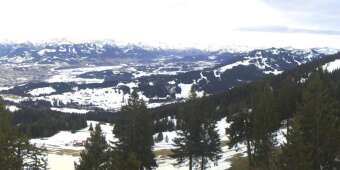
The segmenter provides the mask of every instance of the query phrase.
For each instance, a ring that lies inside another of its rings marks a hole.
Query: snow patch
[[[16,106],[12,105],[8,105],[7,107],[6,105],[6,109],[11,112],[14,112],[19,110],[21,109]]]
[[[5,87],[0,87],[0,91],[5,91],[10,89],[14,87],[9,87],[3,86]]]
[[[171,81],[169,81],[168,84],[173,85],[177,83],[173,80]]]
[[[194,84],[185,84],[181,83],[177,85],[181,88],[181,93],[176,93],[176,98],[180,99],[184,99],[189,98],[191,89],[193,85]]]
[[[53,149],[51,150],[60,149],[69,149],[78,150],[82,150],[85,148],[82,146],[75,146],[74,143],[76,141],[86,141],[86,139],[90,137],[90,133],[89,128],[91,123],[94,128],[99,122],[93,121],[87,121],[87,127],[78,131],[74,133],[72,133],[69,131],[61,131],[54,135],[50,137],[44,138],[40,138],[32,139],[31,138],[30,143],[36,144],[39,146],[44,146],[48,149]],[[114,136],[112,132],[113,128],[110,124],[106,123],[107,124],[101,124],[101,128],[103,133],[106,137],[107,142],[108,141],[115,141],[117,140]]]
[[[42,95],[49,94],[56,92],[56,90],[54,88],[50,87],[42,87],[44,88],[40,88],[34,89],[28,92],[28,94],[32,95],[33,96],[38,96]]]
[[[226,65],[222,67],[221,66],[218,70],[218,72],[222,73],[235,67],[242,65],[246,66],[250,64],[249,61],[250,60],[244,60],[242,61],[238,61],[232,64]]]
[[[331,62],[327,63],[322,66],[323,70],[325,70],[329,72],[332,72],[336,70],[340,69],[340,59],[336,59],[338,60],[335,60]]]
[[[39,51],[38,54],[41,55],[41,56],[46,54],[47,53],[53,53],[57,51],[54,49],[43,49]]]
[[[89,112],[89,110],[82,109],[68,108],[63,108],[51,107],[50,109],[52,110],[61,112],[66,113],[74,113],[85,114]]]
[[[94,106],[108,110],[111,109],[115,110],[120,108],[121,106],[126,104],[129,97],[129,95],[128,94],[124,94],[122,90],[115,88],[101,88],[97,89],[83,89],[78,91],[72,92],[68,92],[60,94],[38,97],[37,99],[49,101],[53,104],[57,101],[59,103],[67,104],[70,103],[75,103],[79,105],[88,106]]]

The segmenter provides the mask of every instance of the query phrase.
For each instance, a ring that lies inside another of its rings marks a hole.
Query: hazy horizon
[[[122,43],[140,43],[151,46],[167,46],[177,48],[185,47],[206,48],[221,48],[231,46],[270,47],[287,47],[302,48],[323,47],[338,48],[340,44],[340,25],[337,21],[340,17],[340,13],[337,9],[340,5],[337,0],[328,0],[324,1],[314,0],[309,1],[295,0],[290,2],[269,0],[240,0],[236,1],[212,0],[105,0],[98,1],[92,0],[35,0],[31,1],[19,0],[0,1],[0,18],[2,22],[0,30],[0,41],[27,42],[45,42],[64,39],[76,42],[103,40],[112,40]]]

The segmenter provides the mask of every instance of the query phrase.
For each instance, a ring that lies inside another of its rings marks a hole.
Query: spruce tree
[[[221,149],[221,145],[219,136],[216,130],[216,121],[212,118],[214,118],[212,111],[213,110],[208,104],[208,100],[204,97],[198,101],[196,94],[192,88],[190,97],[186,105],[178,116],[178,124],[179,130],[177,133],[178,137],[174,139],[174,145],[177,149],[173,149],[173,157],[177,159],[177,164],[182,164],[185,160],[189,159],[189,169],[192,169],[195,165],[201,168],[202,170],[205,169],[207,164],[209,160],[216,162],[220,157]]]
[[[227,136],[229,134],[229,147],[234,147],[242,143],[246,144],[249,167],[264,169],[275,169],[274,160],[272,156],[274,148],[276,143],[274,133],[280,126],[280,117],[274,94],[272,87],[265,83],[261,83],[254,87],[251,94],[243,100],[229,105],[229,110],[230,114],[227,118],[227,122],[232,124],[226,129]]]
[[[283,148],[283,158],[287,158],[289,156],[290,159],[283,159],[282,166],[286,169],[298,169],[301,167],[307,167],[311,169],[332,169],[336,168],[336,159],[340,153],[340,136],[339,103],[333,95],[332,88],[328,82],[329,82],[325,74],[320,71],[317,71],[311,75],[305,89],[303,90],[302,101],[298,108],[298,112],[294,116],[294,121],[295,123],[287,137],[287,143]]]
[[[197,96],[193,89],[191,89],[191,92],[189,98],[182,109],[181,107],[179,113],[177,116],[177,137],[173,140],[175,149],[172,150],[173,154],[172,157],[177,159],[176,165],[178,165],[183,164],[186,160],[190,161],[188,162],[189,170],[192,170],[194,165],[195,153],[197,145],[199,141],[198,121],[194,120],[198,118],[196,114],[198,113],[196,105],[197,100]]]
[[[290,129],[291,129],[288,133],[286,137],[287,139],[287,143],[283,146],[282,147],[282,153],[279,157],[279,168],[283,170],[293,170],[310,169],[314,169],[313,167],[312,146],[305,143],[304,140],[302,127],[299,121],[295,118],[292,121]]]
[[[201,159],[197,159],[200,163],[200,169],[202,170],[206,169],[208,161],[211,161],[216,163],[221,157],[221,144],[220,137],[216,130],[216,120],[214,120],[214,113],[212,108],[206,96],[205,96],[197,103],[199,104],[197,107],[200,111],[197,116],[198,117],[199,117],[199,142],[196,147],[197,149],[194,156]]]
[[[113,143],[117,146],[113,149],[122,154],[124,159],[128,159],[130,155],[134,155],[136,159],[141,163],[139,169],[150,169],[156,166],[155,156],[152,150],[154,144],[153,137],[153,123],[151,114],[147,108],[145,102],[138,97],[137,91],[134,90],[132,93],[127,105],[122,107],[121,112],[120,118],[116,122],[115,127],[113,132],[120,141]]]
[[[75,169],[78,170],[104,170],[108,169],[108,145],[106,141],[105,137],[102,133],[101,127],[98,123],[95,127],[94,131],[91,131],[91,137],[86,141],[85,148],[86,149],[81,152],[80,157],[79,164],[75,164]]]
[[[256,168],[266,169],[270,170],[271,169],[275,169],[275,162],[273,158],[273,154],[274,148],[277,142],[275,139],[274,132],[279,129],[281,125],[280,123],[279,114],[277,110],[277,106],[275,102],[274,92],[271,86],[265,84],[264,86],[260,86],[254,96],[253,100],[254,106],[253,113],[253,123],[252,130],[254,150],[254,162]]]
[[[163,141],[163,137],[164,139],[163,134],[162,132],[159,132],[157,136],[156,137],[155,141],[158,142],[159,142]]]
[[[167,135],[166,134],[165,141],[167,144],[169,141],[169,139]]]
[[[39,148],[34,145],[30,144],[28,138],[24,135],[17,130],[19,129],[12,127],[12,121],[11,114],[7,112],[2,104],[0,104],[0,165],[1,169],[16,170],[25,169],[40,170],[44,170],[47,168],[46,153],[44,148]]]
[[[93,132],[92,131],[94,130],[93,127],[92,123],[90,123],[89,131]]]
[[[245,104],[248,102],[240,102],[240,103],[232,105],[230,105],[228,110],[231,114],[226,119],[227,123],[230,123],[230,126],[226,129],[226,133],[229,137],[229,139],[228,144],[229,148],[237,147],[239,143],[244,143],[246,144],[249,167],[253,167],[253,150],[254,146],[253,145],[254,141],[253,136],[253,121],[252,108],[250,108],[249,104]]]

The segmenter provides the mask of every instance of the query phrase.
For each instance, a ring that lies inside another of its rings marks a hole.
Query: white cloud
[[[160,43],[167,44],[174,46],[194,46],[198,47],[234,45],[265,45],[267,46],[279,44],[286,46],[293,46],[307,44],[315,46],[320,44],[319,38],[324,39],[322,46],[327,46],[328,42],[332,42],[339,46],[339,36],[323,36],[302,34],[307,38],[315,42],[301,42],[302,44],[298,44],[295,38],[288,34],[247,32],[235,31],[239,28],[244,27],[260,27],[266,25],[296,25],[300,27],[297,23],[289,18],[280,10],[278,10],[259,0],[29,0],[0,0],[0,39],[5,39],[19,41],[36,41],[53,39],[58,38],[67,38],[73,40],[89,40],[112,39],[119,41],[130,42],[142,42],[148,44]],[[296,36],[302,38],[302,35]],[[280,40],[276,39],[279,36]]]

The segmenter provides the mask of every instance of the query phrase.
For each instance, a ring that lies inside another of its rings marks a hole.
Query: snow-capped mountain
[[[259,79],[271,74],[279,74],[284,71],[292,69],[300,65],[322,57],[326,55],[338,52],[338,50],[325,48],[304,49],[282,48],[257,49],[245,51],[226,49],[212,51],[195,49],[166,49],[132,45],[121,46],[110,43],[57,43],[35,44],[26,43],[24,44],[0,44],[0,84],[7,87],[1,92],[5,99],[17,105],[22,101],[35,101],[40,100],[47,101],[51,107],[58,108],[70,107],[75,108],[90,109],[99,108],[116,110],[126,103],[129,94],[133,88],[137,88],[140,94],[148,103],[150,107],[156,107],[168,103],[176,102],[187,98],[191,88],[195,88],[199,95],[203,95],[203,93],[214,94],[223,92],[230,88]]]

